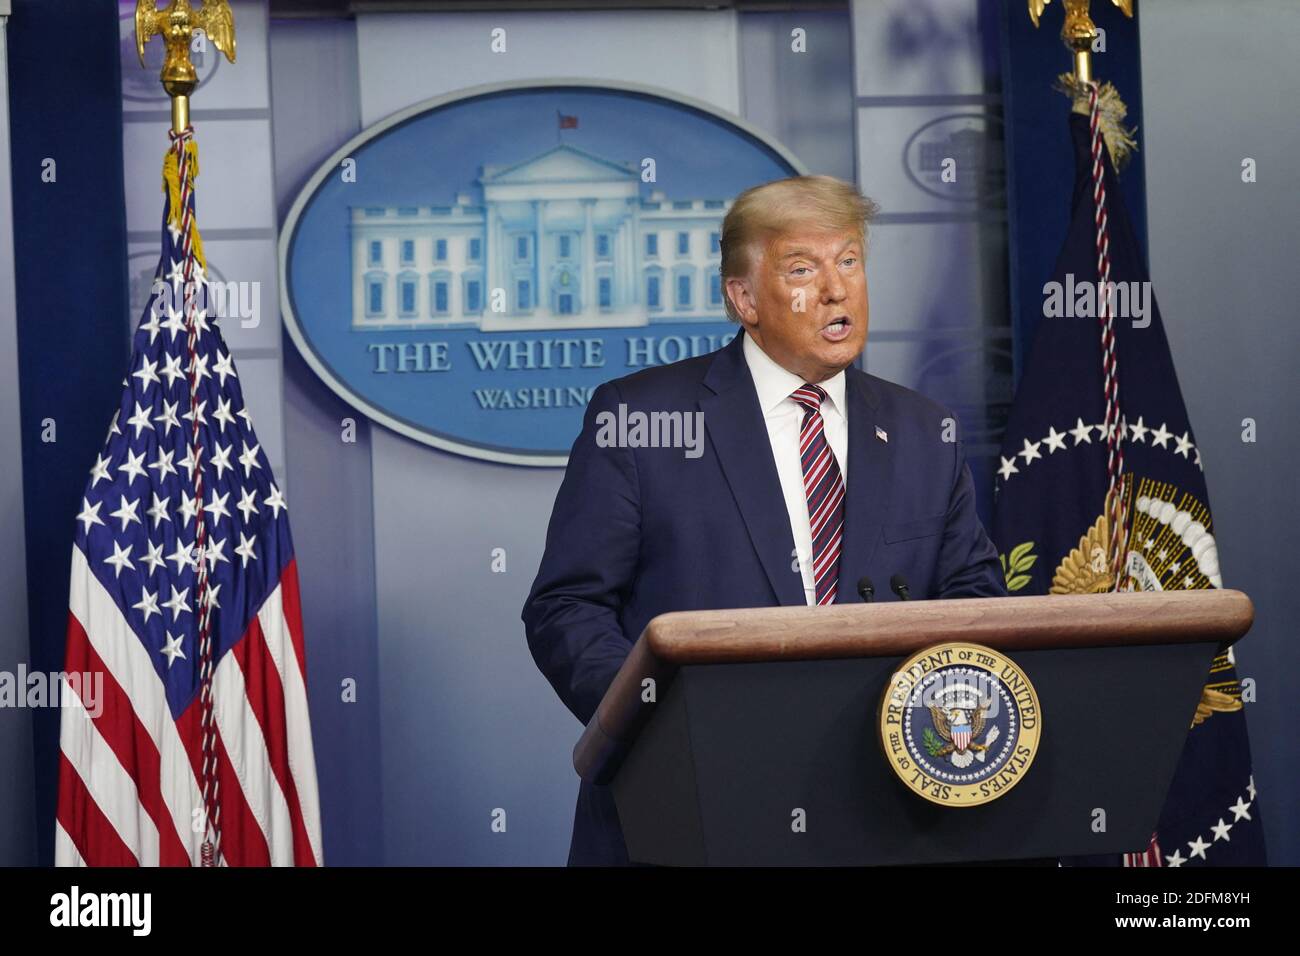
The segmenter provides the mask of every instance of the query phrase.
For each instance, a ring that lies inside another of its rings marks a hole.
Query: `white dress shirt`
[[[812,568],[812,537],[799,448],[802,419],[805,411],[790,395],[806,382],[798,376],[779,365],[746,333],[743,344],[743,352],[756,388],[792,529],[807,604],[816,605],[816,591]],[[841,371],[830,379],[817,383],[829,395],[820,405],[825,436],[838,464],[847,488],[847,407],[845,401],[845,373]]]

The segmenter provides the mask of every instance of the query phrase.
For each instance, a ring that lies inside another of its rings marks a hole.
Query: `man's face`
[[[861,236],[854,230],[827,233],[798,228],[775,238],[764,245],[749,280],[728,279],[728,289],[747,333],[777,363],[812,384],[826,380],[854,362],[864,348],[868,328],[869,306]]]

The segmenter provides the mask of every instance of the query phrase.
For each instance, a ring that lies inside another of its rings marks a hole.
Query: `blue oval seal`
[[[486,460],[536,466],[564,465],[591,395],[600,383],[638,369],[714,351],[736,334],[725,316],[718,270],[721,221],[735,196],[752,185],[804,172],[792,154],[734,116],[667,92],[631,85],[550,79],[536,84],[493,84],[422,102],[365,129],[322,164],[298,196],[282,229],[279,252],[282,313],[291,337],[315,372],[343,399],[388,428],[435,447]]]

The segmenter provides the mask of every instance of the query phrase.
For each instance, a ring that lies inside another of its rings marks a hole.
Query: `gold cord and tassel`
[[[169,224],[180,230],[182,224],[181,185],[177,154],[174,149],[168,151],[164,159],[163,176],[163,192],[168,196]],[[197,143],[192,136],[185,139],[183,147],[189,167],[191,179],[196,179],[199,172]],[[206,261],[199,232],[191,217],[190,234],[194,256],[199,265],[206,271]]]
[[[1135,136],[1136,127],[1125,127],[1124,122],[1127,115],[1127,108],[1113,84],[1108,81],[1098,85],[1098,109],[1100,129],[1113,167],[1117,173],[1127,164],[1137,147]],[[1071,98],[1073,112],[1086,116],[1090,115],[1089,85],[1080,81],[1071,73],[1062,73],[1053,88]]]

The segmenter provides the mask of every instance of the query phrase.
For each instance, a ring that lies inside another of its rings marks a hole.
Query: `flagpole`
[[[200,383],[198,340],[203,306],[199,302],[205,266],[199,234],[194,220],[193,181],[197,173],[198,152],[190,122],[189,99],[197,85],[197,74],[189,57],[194,34],[200,30],[229,61],[235,62],[234,20],[227,0],[207,0],[196,11],[189,0],[174,0],[164,11],[157,10],[157,0],[136,0],[135,23],[138,56],[144,66],[144,47],[153,35],[163,36],[165,57],[160,79],[172,102],[171,147],[163,168],[168,226],[176,232],[183,263],[183,310],[189,360],[185,372],[188,383],[191,427],[189,459],[193,464],[190,475],[196,503],[203,501],[204,475],[202,464]],[[204,811],[204,837],[197,862],[204,867],[218,866],[221,860],[221,801],[217,762],[216,729],[212,685],[214,664],[212,618],[215,593],[209,586],[206,507],[196,509],[193,554],[198,623],[201,777],[199,781]]]

